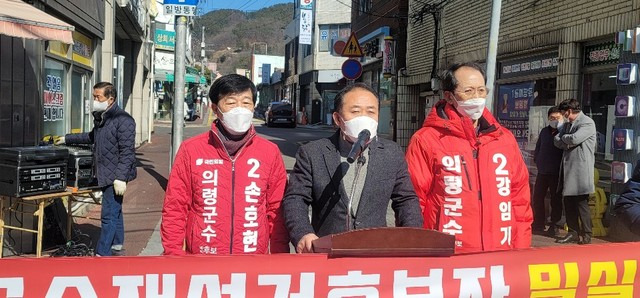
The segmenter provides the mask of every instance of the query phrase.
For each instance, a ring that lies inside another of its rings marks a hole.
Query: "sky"
[[[200,4],[199,7],[203,9],[204,13],[214,10],[221,9],[239,9],[245,11],[254,11],[266,7],[281,3],[293,3],[293,0],[200,0]]]

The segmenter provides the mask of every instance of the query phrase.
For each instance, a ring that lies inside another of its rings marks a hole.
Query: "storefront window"
[[[523,154],[525,161],[530,169],[535,168],[532,155],[540,130],[548,125],[547,120],[547,113],[549,108],[555,105],[556,81],[555,77],[548,79],[542,79],[511,84],[503,84],[498,87],[498,92],[497,115],[501,125],[509,129],[513,134]]]
[[[612,133],[615,123],[615,98],[617,93],[615,73],[615,68],[608,72],[589,74],[584,74],[583,89],[583,112],[594,120],[596,126],[597,136],[596,167],[600,176],[598,186],[604,189],[607,194],[611,192],[610,183],[610,168],[613,157],[611,150],[611,143]]]
[[[65,125],[65,113],[67,105],[66,74],[67,67],[62,63],[49,59],[45,59],[44,80],[45,84],[43,98],[43,115],[44,119],[43,126],[43,135],[58,136],[66,134]]]

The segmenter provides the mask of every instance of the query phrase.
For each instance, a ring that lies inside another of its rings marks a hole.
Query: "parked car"
[[[282,125],[286,125],[290,127],[296,127],[295,112],[294,112],[291,104],[284,102],[271,102],[265,114],[265,122],[268,127],[272,127],[279,124]]]

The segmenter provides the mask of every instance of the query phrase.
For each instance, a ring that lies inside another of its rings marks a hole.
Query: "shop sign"
[[[618,62],[620,57],[621,51],[621,46],[613,42],[608,43],[600,44],[585,47],[585,56],[584,65],[589,66],[609,64],[614,64]]]
[[[534,82],[524,82],[524,83],[500,85],[499,89],[498,106],[498,117],[502,125],[511,131],[522,149],[526,148],[529,135],[529,110],[534,98]]]
[[[533,74],[551,72],[557,71],[558,61],[558,53],[557,52],[541,55],[525,58],[510,60],[500,62],[500,79],[524,76]]]
[[[304,45],[311,45],[312,43],[313,18],[312,10],[308,9],[301,9],[300,12],[299,44]]]
[[[300,8],[303,9],[307,9],[312,10],[313,8],[313,0],[301,0],[300,3]]]
[[[392,76],[395,72],[395,52],[394,41],[392,37],[385,37],[384,41],[383,62],[383,75],[388,76]]]
[[[156,49],[166,50],[173,51],[175,50],[175,39],[176,39],[174,31],[163,30],[161,29],[156,29],[155,32],[155,45]]]
[[[380,38],[374,38],[370,40],[361,45],[365,57],[380,58],[381,53],[380,46]]]
[[[49,41],[48,44],[48,52],[55,55],[65,58],[69,58],[69,49],[70,45],[63,43],[59,41]]]
[[[62,78],[58,76],[52,75],[47,75],[46,77],[45,88],[43,96],[43,103],[44,121],[47,122],[61,121],[64,120],[64,95],[62,91]]]
[[[175,56],[173,52],[164,52],[156,51],[154,58],[154,64],[156,69],[161,70],[165,70],[173,72],[175,67],[174,62],[175,64]]]
[[[73,32],[73,38],[74,42],[73,49],[73,53],[72,57],[73,61],[80,63],[87,66],[92,67],[92,53],[93,55],[92,41],[89,37],[77,32]]]

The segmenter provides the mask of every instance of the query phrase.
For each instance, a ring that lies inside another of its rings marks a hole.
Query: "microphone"
[[[353,144],[352,148],[347,157],[347,161],[350,163],[353,163],[366,147],[370,139],[371,134],[369,130],[368,129],[364,129],[358,134],[358,138],[356,142]]]

